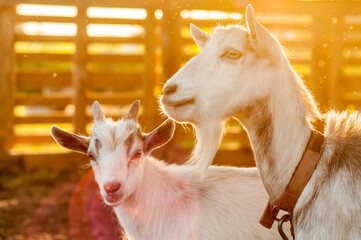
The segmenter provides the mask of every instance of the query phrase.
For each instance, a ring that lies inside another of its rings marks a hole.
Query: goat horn
[[[139,112],[140,104],[140,100],[137,100],[133,102],[130,107],[128,111],[124,117],[124,119],[132,120],[136,122],[138,121]]]

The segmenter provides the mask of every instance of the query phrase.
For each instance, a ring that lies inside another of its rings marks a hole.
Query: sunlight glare
[[[77,32],[77,27],[75,23],[62,23],[40,22],[27,22],[25,23],[21,23],[17,25],[17,30],[27,35],[32,35],[51,36],[75,36]]]
[[[127,8],[117,8],[97,7],[90,7],[87,9],[87,13],[88,17],[93,18],[103,18],[124,19],[146,19],[147,15],[147,11],[145,9]]]
[[[87,50],[88,54],[96,55],[97,54],[120,55],[118,54],[131,55],[141,55],[145,53],[145,48],[143,44],[127,43],[89,43],[87,47]]]
[[[154,15],[157,20],[159,20],[163,18],[163,11],[160,9],[158,9],[154,11]]]
[[[232,13],[219,11],[211,10],[182,10],[181,13],[181,17],[184,19],[232,19],[239,20],[243,18],[243,14],[239,13]]]
[[[268,14],[258,14],[257,20],[258,19],[261,23],[266,24],[279,24],[280,22],[298,24],[311,24],[313,20],[312,15],[300,14],[301,15],[291,14],[272,14],[266,13]]]
[[[344,18],[344,22],[347,24],[361,24],[361,15],[346,15]]]
[[[18,4],[16,8],[16,10],[17,14],[21,15],[32,16],[48,16],[67,17],[73,17],[77,16],[77,8],[74,6],[52,5],[29,4]]]
[[[143,27],[139,25],[135,25],[115,24],[89,24],[87,28],[87,30],[88,36],[93,37],[138,37],[143,36],[144,32],[145,32]]]
[[[15,52],[18,53],[42,53],[61,54],[74,54],[75,52],[75,44],[72,42],[35,42],[17,41],[15,44]]]

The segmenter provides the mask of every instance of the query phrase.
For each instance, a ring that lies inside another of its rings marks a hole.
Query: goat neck
[[[278,75],[279,79],[274,82],[275,86],[268,96],[254,101],[246,107],[239,110],[235,117],[243,123],[247,129],[254,152],[257,166],[264,185],[270,197],[271,202],[278,199],[287,185],[299,161],[306,146],[311,133],[312,128],[310,121],[313,117],[318,115],[317,111],[314,106],[312,98],[307,91],[302,82],[290,66],[286,60]]]

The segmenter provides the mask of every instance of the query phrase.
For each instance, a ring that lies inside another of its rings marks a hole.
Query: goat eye
[[[91,161],[96,161],[96,160],[95,156],[91,153],[88,153],[88,157],[89,157]]]
[[[131,160],[135,160],[140,158],[142,154],[140,151],[136,152],[131,158]]]
[[[242,53],[236,50],[232,49],[231,49],[226,52],[226,56],[231,59],[239,59],[242,55]]]

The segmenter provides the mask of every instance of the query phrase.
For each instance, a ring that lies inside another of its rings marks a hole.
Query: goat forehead
[[[123,120],[115,122],[113,121],[108,121],[104,124],[94,125],[92,133],[92,138],[98,139],[102,144],[102,146],[106,147],[110,150],[115,150],[119,145],[123,145],[128,142],[131,137],[135,137],[140,135],[139,127],[134,121],[130,120]]]
[[[217,26],[214,30],[214,35],[222,34],[223,35],[231,35],[236,34],[245,36],[248,35],[248,32],[246,28],[240,25],[228,25],[226,26]]]
[[[230,25],[232,26],[223,27],[219,27],[215,28],[215,30],[211,40],[217,48],[221,48],[219,46],[227,47],[231,46],[232,47],[243,48],[248,46],[248,32],[244,27],[237,25]]]

